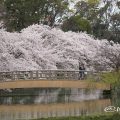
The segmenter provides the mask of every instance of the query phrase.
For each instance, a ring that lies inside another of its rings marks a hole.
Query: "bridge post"
[[[30,78],[33,79],[33,73],[34,72],[30,71]]]
[[[36,71],[36,77],[37,81],[39,77],[38,72],[39,71]]]

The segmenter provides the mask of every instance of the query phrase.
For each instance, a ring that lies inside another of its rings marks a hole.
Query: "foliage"
[[[114,44],[111,40],[111,42],[106,44],[105,46],[101,46],[101,51],[99,51],[99,56],[100,56],[104,59],[100,60],[105,64],[103,65],[107,65],[109,69],[111,67],[112,68],[116,71],[118,72],[120,69],[120,53],[119,44]]]
[[[119,72],[113,71],[111,72],[106,72],[101,74],[102,80],[103,82],[108,83],[109,83],[116,86],[119,85],[120,85],[120,70]]]
[[[120,36],[120,18],[119,20],[120,14],[120,10],[117,4],[117,1],[104,1],[104,6],[99,9],[97,16],[98,16],[96,20],[96,22],[93,26],[93,33],[96,37],[100,38],[104,38],[110,40],[112,40],[116,42],[120,42],[119,40]]]
[[[112,37],[109,39],[112,39],[117,42],[120,42],[119,39],[120,41],[120,13],[115,13],[117,14],[112,15],[110,19],[110,23],[112,24],[111,28],[110,28],[112,32],[109,33],[111,33],[110,37]]]
[[[87,18],[86,19],[91,21],[89,22],[93,22],[94,18],[95,20],[97,16],[96,17],[98,9],[97,7],[98,5],[98,0],[93,0],[83,1],[84,0],[77,2],[75,6],[76,10],[76,13],[75,14],[79,15],[83,18]]]
[[[26,27],[30,25],[38,23],[43,22],[43,24],[47,24],[48,25],[53,26],[53,25],[57,18],[62,19],[63,14],[67,14],[66,13],[68,10],[68,1],[64,0],[61,1],[61,0],[28,0],[7,0],[5,1],[4,2],[4,6],[6,10],[5,24],[7,28],[8,31],[20,31],[21,29]]]
[[[69,30],[77,32],[80,31],[85,31],[90,34],[94,35],[96,38],[103,39],[114,40],[112,41],[120,43],[120,2],[117,0],[112,1],[108,0],[81,0],[76,3],[74,7],[75,11],[73,10],[70,11],[70,2],[74,0],[16,0],[0,0],[0,21],[4,21],[4,25],[7,29],[9,31],[19,31],[23,28],[25,28],[33,24],[40,23],[51,26],[57,26],[54,24],[60,25],[62,22],[62,29],[65,31],[69,31]]]
[[[36,25],[38,24],[30,26],[27,28],[22,30],[21,33],[11,33],[1,29],[0,32],[0,71],[17,71],[47,69],[58,69],[56,65],[56,63],[60,63],[61,68],[60,69],[74,70],[78,70],[79,62],[84,64],[86,68],[86,70],[92,71],[93,70],[104,71],[112,69],[115,69],[115,65],[119,64],[120,58],[119,60],[120,50],[120,45],[113,42],[112,43],[112,44],[106,40],[95,40],[92,36],[85,34],[87,33],[64,32],[59,29],[46,26],[42,25]],[[107,48],[107,52],[105,55],[104,52],[105,51],[103,48]],[[97,68],[98,66],[102,67],[98,69]],[[111,54],[106,54],[109,53]],[[117,57],[118,59],[115,58]]]
[[[119,39],[120,41],[120,11],[119,2],[117,0],[113,1],[103,0],[82,0],[78,2],[77,2],[75,6],[76,11],[75,13],[71,18],[75,16],[80,16],[82,20],[83,19],[88,20],[91,28],[91,32],[88,33],[90,33],[94,35],[96,37],[100,39],[105,39],[112,40],[116,42],[120,42]],[[73,30],[73,28],[78,31],[77,25],[83,27],[81,24],[77,24],[75,23],[77,22],[73,21],[71,26],[70,24],[69,29],[66,29],[66,31],[69,30]],[[66,23],[70,23],[71,23],[69,18],[63,23],[64,29],[67,26]],[[83,29],[88,32],[88,29]],[[79,31],[84,31],[81,29],[79,29]],[[85,25],[84,28],[86,27]],[[75,24],[73,24],[74,22]]]
[[[86,19],[81,18],[79,15],[77,16],[73,16],[68,19],[69,20],[64,21],[63,25],[62,26],[63,31],[69,31],[70,30],[75,32],[82,31],[86,31],[87,33],[91,33],[91,26],[88,20]]]

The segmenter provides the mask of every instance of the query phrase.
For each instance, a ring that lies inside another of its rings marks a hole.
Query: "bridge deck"
[[[17,81],[12,81],[0,82],[0,89],[8,89],[13,88],[11,89],[18,88],[88,88],[99,89],[106,90],[110,90],[110,84],[101,83],[95,82],[91,82],[83,80],[15,80]]]

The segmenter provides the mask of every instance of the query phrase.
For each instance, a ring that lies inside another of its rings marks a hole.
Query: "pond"
[[[104,111],[105,107],[110,106],[114,104],[114,100],[116,100],[116,98],[114,99],[113,97],[112,100],[110,95],[103,95],[103,91],[102,90],[88,89],[83,89],[71,88],[73,89],[68,88],[62,89],[64,88],[38,88],[40,89],[34,88],[36,89],[12,89],[0,90],[0,120],[8,120],[27,119],[45,118],[49,117],[66,116],[76,116],[93,114],[100,113],[104,113]],[[115,104],[117,105],[116,101]]]

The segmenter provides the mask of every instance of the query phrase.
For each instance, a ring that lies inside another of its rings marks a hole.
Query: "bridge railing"
[[[98,74],[89,71],[85,71],[81,70],[82,71],[77,70],[79,71],[65,70],[42,70],[40,71],[21,71],[5,72],[0,72],[0,82],[5,81],[23,80],[48,80],[48,79],[51,80],[73,80],[88,79],[86,78],[93,79],[99,79],[99,76],[95,76]]]
[[[0,75],[0,80],[4,81],[13,80],[20,80],[20,79],[24,80],[35,79],[39,79],[37,80],[42,79],[40,80],[44,79],[42,80],[48,79],[52,79],[50,80],[57,79],[78,79],[78,72],[76,71],[66,71],[50,70],[43,70],[41,71],[23,71],[7,72],[1,72]]]

